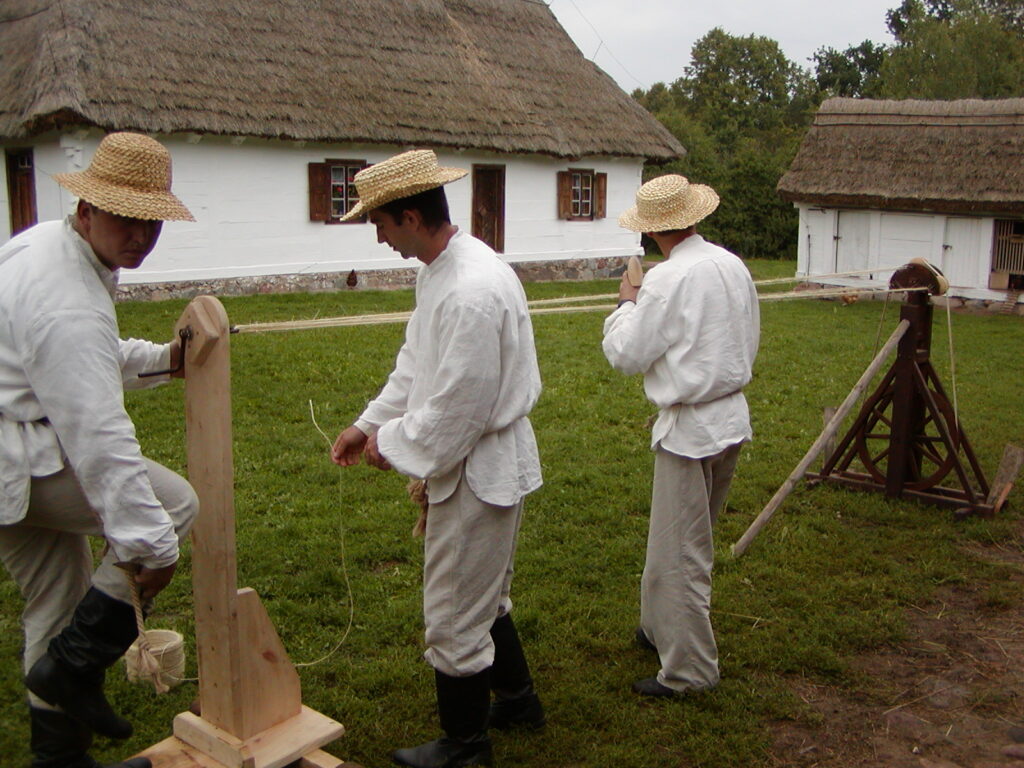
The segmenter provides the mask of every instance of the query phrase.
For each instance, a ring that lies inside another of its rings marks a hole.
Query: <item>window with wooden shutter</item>
[[[588,221],[598,218],[604,218],[606,214],[607,174],[597,174],[591,169],[570,169],[557,173],[558,213],[559,218],[572,221]]]
[[[365,217],[348,222],[342,222],[341,217],[354,207],[359,199],[354,180],[356,173],[367,166],[366,160],[336,160],[328,159],[321,163],[309,163],[309,208],[311,221],[321,221],[328,224],[363,222]]]

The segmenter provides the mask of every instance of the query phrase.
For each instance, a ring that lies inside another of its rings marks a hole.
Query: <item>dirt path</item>
[[[975,545],[969,551],[980,558],[1004,566],[1005,582],[981,588],[967,584],[943,588],[933,604],[907,609],[908,639],[902,644],[859,658],[853,668],[862,681],[852,688],[816,684],[796,679],[793,690],[821,716],[820,724],[777,722],[773,757],[779,766],[846,768],[1024,768],[1024,613],[1019,589],[1005,589],[1005,585],[1024,585],[1024,551],[1020,548]],[[1018,540],[1024,540],[1024,525],[1020,526]]]

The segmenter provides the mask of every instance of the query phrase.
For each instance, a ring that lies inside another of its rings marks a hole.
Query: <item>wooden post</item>
[[[906,320],[902,320],[843,402],[836,411],[831,420],[797,466],[743,535],[731,548],[732,554],[738,557],[744,553],[753,539],[773,515],[829,441],[834,437],[846,416],[854,406],[859,398],[908,329],[911,324]]]
[[[162,768],[201,766],[241,768],[279,768],[308,757],[307,764],[326,764],[329,757],[318,748],[344,734],[341,724],[302,705],[299,679],[256,592],[237,588],[231,414],[229,329],[226,311],[216,298],[202,295],[189,304],[176,325],[176,335],[184,329],[187,342],[184,349],[187,446],[189,478],[200,500],[200,512],[192,531],[193,548],[192,565],[201,716],[184,711],[174,721],[174,737],[142,753]]]

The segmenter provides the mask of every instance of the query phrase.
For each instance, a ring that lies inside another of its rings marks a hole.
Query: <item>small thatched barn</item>
[[[861,279],[877,282],[888,280],[889,268],[922,256],[943,270],[951,283],[951,296],[989,301],[1005,301],[1024,287],[1024,99],[939,101],[886,101],[830,99],[822,104],[789,170],[778,183],[778,192],[799,209],[798,275],[812,276],[878,268]]]
[[[617,227],[615,216],[631,203],[645,159],[667,160],[685,152],[676,140],[575,47],[544,2],[537,0],[108,0],[5,0],[0,6],[0,141],[6,185],[0,186],[0,241],[29,224],[66,215],[74,200],[51,180],[51,174],[85,168],[105,131],[132,130],[150,133],[168,146],[174,158],[175,190],[197,216],[197,224],[167,224],[159,246],[140,270],[122,276],[125,283],[160,284],[166,290],[185,281],[215,290],[333,287],[355,268],[361,285],[392,281],[409,265],[377,244],[370,225],[337,221],[354,202],[351,178],[359,168],[411,147],[434,148],[442,164],[469,168],[473,173],[448,188],[454,223],[489,241],[522,269],[556,274],[605,270],[640,250],[637,236]]]

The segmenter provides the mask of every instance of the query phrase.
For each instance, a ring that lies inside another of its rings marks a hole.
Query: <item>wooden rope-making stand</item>
[[[182,344],[182,359],[186,367],[185,392],[188,474],[202,508],[192,531],[192,560],[200,713],[184,712],[174,717],[173,736],[139,753],[151,759],[155,768],[358,768],[319,749],[344,734],[343,725],[303,705],[299,678],[255,590],[237,587],[233,478],[229,330],[226,312],[220,302],[211,296],[201,296],[189,303],[174,329]]]

